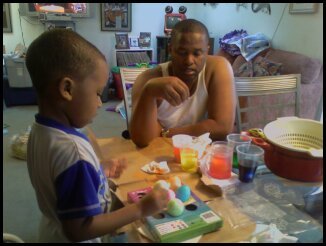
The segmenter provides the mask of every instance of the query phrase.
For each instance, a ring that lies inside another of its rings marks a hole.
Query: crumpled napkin
[[[207,147],[212,141],[213,140],[209,138],[209,134],[211,133],[205,133],[198,137],[193,137],[192,141],[192,145],[193,145],[196,150],[197,148],[198,154],[198,158],[201,158],[205,153],[205,151]]]
[[[153,161],[147,164],[140,168],[144,171],[144,172],[152,174],[165,174],[170,172],[170,168],[168,166],[166,161],[158,162]]]
[[[260,232],[254,233],[254,234],[250,239],[249,241],[242,241],[240,242],[259,243],[295,243],[298,239],[298,238],[284,234],[280,231],[278,229],[275,224],[271,224],[269,225],[260,225]]]

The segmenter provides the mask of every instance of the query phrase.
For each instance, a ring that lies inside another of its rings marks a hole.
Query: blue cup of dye
[[[251,145],[244,144],[236,146],[237,155],[238,159],[239,172],[239,176],[238,176],[240,181],[245,183],[252,182],[254,178],[256,170],[258,165],[262,164],[264,161],[264,150],[260,147],[255,145]]]

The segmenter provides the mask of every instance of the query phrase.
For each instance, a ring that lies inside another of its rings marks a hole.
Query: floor
[[[19,237],[25,242],[37,242],[37,237],[38,223],[41,216],[37,203],[35,194],[29,179],[26,162],[15,158],[11,156],[10,146],[11,140],[14,135],[25,131],[34,121],[34,116],[37,112],[37,106],[16,106],[3,109],[3,124],[9,125],[6,129],[9,131],[3,135],[3,232],[13,234]],[[119,113],[108,111],[106,109],[114,107],[121,101],[112,100],[105,103],[98,111],[98,115],[90,126],[98,138],[104,138],[116,136],[121,136],[122,131],[126,130],[126,123]]]

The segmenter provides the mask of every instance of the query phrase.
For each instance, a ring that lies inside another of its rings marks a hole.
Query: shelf
[[[153,49],[151,48],[139,48],[135,47],[131,49],[115,49],[114,53],[114,57],[113,61],[115,62],[114,66],[128,66],[129,64],[140,63],[152,62],[153,60]]]

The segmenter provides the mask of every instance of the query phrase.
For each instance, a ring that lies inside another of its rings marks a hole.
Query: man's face
[[[208,41],[206,35],[202,33],[198,32],[188,32],[186,33],[178,33],[173,43],[171,43],[169,48],[171,56],[172,62],[173,75],[179,77],[183,81],[188,84],[189,84],[198,78],[198,75],[203,68],[207,58],[208,50]]]

